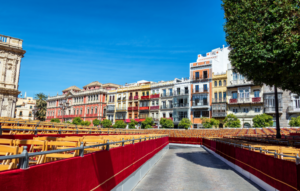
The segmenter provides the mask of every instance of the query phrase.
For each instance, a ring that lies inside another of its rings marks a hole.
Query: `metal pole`
[[[109,148],[109,140],[107,140],[107,144],[106,149],[108,152]]]
[[[79,151],[79,155],[80,157],[84,157],[84,144],[82,141],[80,147],[81,149]]]
[[[279,115],[278,100],[277,87],[275,84],[274,88],[275,90],[275,104],[276,120],[276,138],[279,139],[281,138],[280,129]]]
[[[29,159],[27,150],[27,146],[24,146],[23,149],[22,155],[24,155],[24,158],[20,159],[20,168],[23,169],[28,169],[29,165]]]

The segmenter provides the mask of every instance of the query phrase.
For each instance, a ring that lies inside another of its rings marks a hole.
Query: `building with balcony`
[[[173,99],[173,116],[174,128],[180,128],[178,125],[182,118],[186,118],[190,119],[190,101],[191,91],[190,80],[187,78],[183,78],[180,80],[176,80],[174,84]]]
[[[219,127],[221,128],[225,125],[224,124],[223,122],[226,116],[227,108],[227,71],[223,73],[214,74],[214,72],[213,71],[212,78],[212,118],[214,118],[220,121]]]
[[[103,120],[105,117],[105,113],[107,110],[107,102],[116,99],[113,97],[107,98],[108,90],[111,90],[119,88],[119,85],[108,83],[110,84],[102,84],[96,81],[85,86],[81,89],[75,86],[72,86],[62,91],[62,95],[53,96],[47,98],[47,104],[46,121],[50,121],[53,118],[58,118],[62,121],[72,121],[76,117],[81,117],[83,120],[92,122],[95,119]],[[68,104],[67,109],[63,110],[60,106],[64,101],[65,99]],[[111,96],[115,96],[112,93]]]
[[[279,117],[280,125],[281,127],[285,127],[289,126],[289,121],[290,121],[292,117],[296,117],[300,115],[299,96],[290,92],[291,91],[284,91],[278,87],[277,91],[278,95],[279,108]],[[273,126],[276,126],[275,107],[275,98],[274,87],[272,87],[264,85],[263,89],[264,93],[264,113],[273,116]]]
[[[26,97],[26,92],[24,98],[18,98],[18,100],[16,104],[16,112],[15,117],[18,118],[29,120],[34,120],[34,114],[33,110],[35,105],[36,105],[36,100],[35,100],[31,97]]]
[[[20,71],[21,60],[26,52],[26,51],[22,49],[23,40],[4,35],[0,35],[0,74],[1,72],[0,81],[0,102],[1,100],[0,109],[0,117],[15,117],[16,104],[18,96],[20,92],[18,91]]]
[[[234,72],[231,64],[228,64],[227,79],[228,84],[227,85],[227,107],[228,105],[227,115],[232,113],[236,115],[240,119],[242,127],[250,127],[254,125],[252,120],[254,116],[258,115],[263,113],[263,89],[261,86],[257,86],[240,74]]]

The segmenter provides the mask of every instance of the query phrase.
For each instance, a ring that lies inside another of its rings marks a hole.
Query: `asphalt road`
[[[145,176],[140,183],[136,186],[135,191],[172,191],[183,190],[196,191],[201,190],[234,191],[251,191],[264,190],[248,179],[242,177],[241,175],[225,163],[206,151],[202,148],[181,147],[175,146],[170,146],[170,149]]]

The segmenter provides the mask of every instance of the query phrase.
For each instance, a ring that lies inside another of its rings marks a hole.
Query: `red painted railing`
[[[150,110],[158,110],[159,108],[159,106],[152,106],[151,105]]]
[[[134,111],[138,110],[138,106],[134,107],[128,107],[129,112],[130,111]]]
[[[150,98],[149,94],[148,96],[141,96],[142,101],[144,99],[149,99]]]
[[[97,114],[86,114],[86,117],[97,117]]]
[[[55,117],[53,116],[47,116],[47,119],[51,119]]]
[[[155,94],[157,95],[152,95],[150,96],[152,100],[154,98],[159,98],[159,94]]]
[[[149,110],[149,107],[140,107],[140,110]]]
[[[230,103],[237,103],[237,99],[230,99]]]
[[[134,96],[134,99],[137,100],[138,98],[138,96]]]
[[[133,100],[133,96],[129,96],[129,100]]]
[[[252,102],[261,102],[261,97],[255,97],[257,98],[252,98]]]

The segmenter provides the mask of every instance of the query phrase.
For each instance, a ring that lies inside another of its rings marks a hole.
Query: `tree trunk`
[[[278,99],[277,87],[276,85],[274,86],[275,92],[275,105],[276,121],[276,138],[279,139],[281,138],[280,129],[279,114]]]

